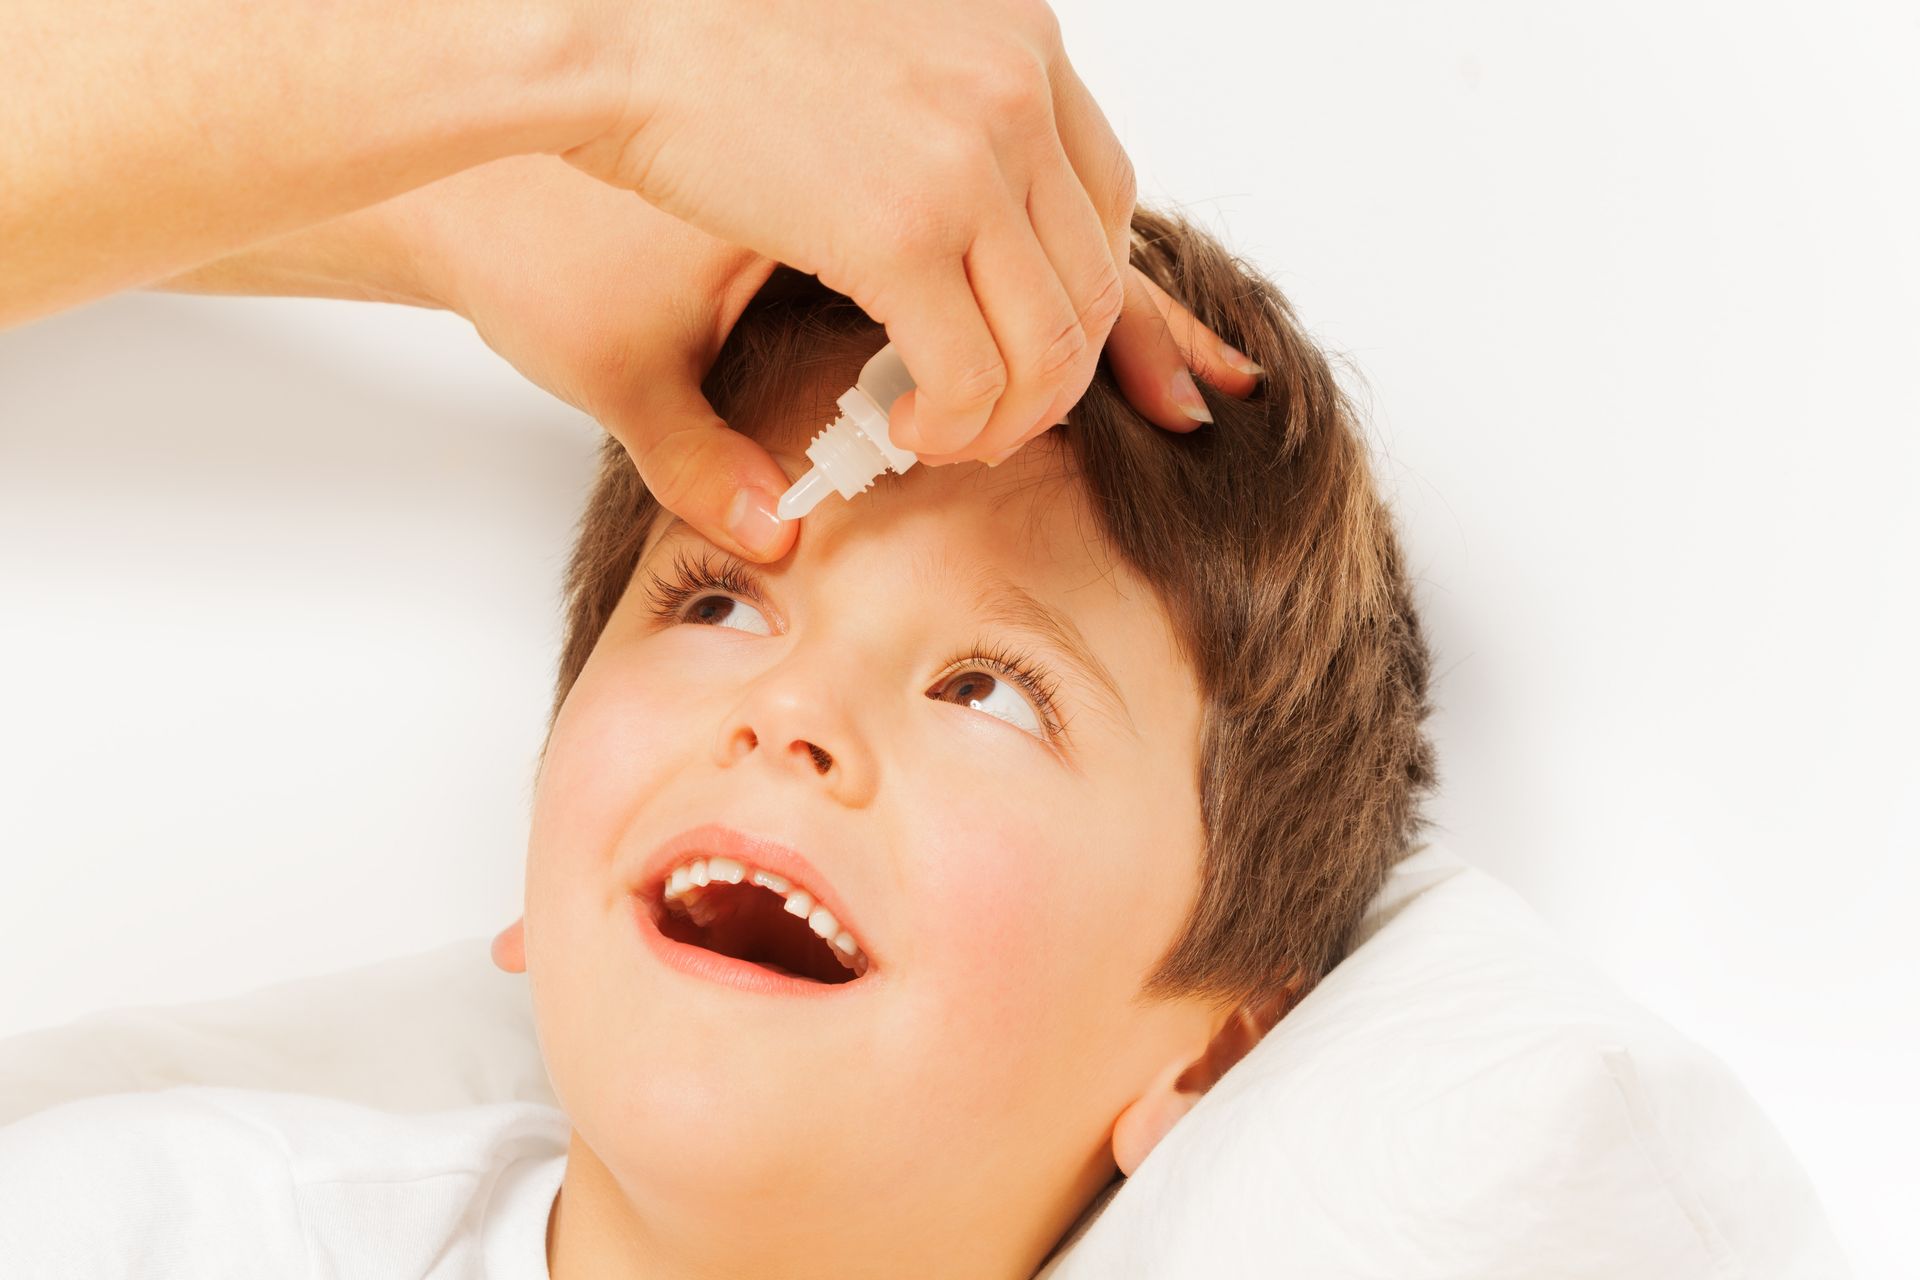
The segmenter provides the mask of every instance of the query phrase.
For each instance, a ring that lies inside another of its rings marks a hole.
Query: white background
[[[1384,483],[1401,513],[1436,656],[1441,838],[1518,888],[1634,994],[1729,1061],[1805,1162],[1863,1276],[1896,1275],[1916,1253],[1920,983],[1912,956],[1920,763],[1914,646],[1920,410],[1919,10],[1912,6],[1401,4],[1155,6],[1076,0],[1059,6],[1070,52],[1137,163],[1145,203],[1179,204],[1278,280],[1367,406]],[[376,305],[129,295],[0,335],[0,1035],[112,1005],[213,998],[493,931],[516,915],[530,779],[557,653],[559,572],[589,479],[598,428],[519,380],[458,318]]]

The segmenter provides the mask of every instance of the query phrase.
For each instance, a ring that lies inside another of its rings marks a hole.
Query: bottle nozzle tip
[[[816,466],[789,487],[776,503],[776,513],[782,521],[794,520],[807,515],[832,488],[823,469]]]

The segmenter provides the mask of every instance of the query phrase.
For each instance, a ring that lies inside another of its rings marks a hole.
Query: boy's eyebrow
[[[921,572],[931,575],[936,582],[963,581],[973,588],[972,611],[989,624],[1027,634],[1061,656],[1077,669],[1090,689],[1106,703],[1108,711],[1131,731],[1137,733],[1128,707],[1109,669],[1093,652],[1081,631],[1069,615],[1054,609],[1000,571],[984,563],[964,567],[949,557],[925,556],[918,565]]]
[[[1130,711],[1109,669],[1092,651],[1080,629],[1069,616],[1049,606],[1006,575],[982,562],[968,567],[948,556],[932,555],[921,557],[916,569],[942,584],[960,580],[973,587],[972,612],[987,623],[1031,636],[1068,661],[1116,719],[1124,722],[1129,732],[1138,735]],[[642,556],[675,533],[700,539],[701,535],[678,516],[665,512],[667,518],[643,544]]]

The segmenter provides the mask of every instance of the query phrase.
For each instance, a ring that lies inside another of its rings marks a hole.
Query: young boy
[[[1248,399],[1212,398],[1213,423],[1179,436],[1148,426],[1102,372],[1067,421],[995,466],[921,467],[815,509],[786,559],[764,567],[733,559],[657,508],[612,440],[568,570],[568,635],[534,802],[524,918],[495,941],[496,962],[529,975],[540,1045],[562,1111],[516,1103],[407,1118],[291,1095],[200,1088],[69,1103],[0,1132],[0,1205],[31,1198],[31,1216],[0,1208],[0,1257],[57,1260],[63,1274],[162,1274],[300,1274],[717,1277],[1030,1277],[1116,1175],[1129,1175],[1182,1114],[1340,959],[1360,911],[1423,827],[1416,802],[1436,781],[1425,719],[1429,663],[1395,537],[1344,398],[1277,291],[1191,225],[1140,211],[1133,261],[1266,371]],[[799,475],[805,446],[884,335],[868,318],[809,278],[781,271],[739,323],[707,382],[716,409]]]

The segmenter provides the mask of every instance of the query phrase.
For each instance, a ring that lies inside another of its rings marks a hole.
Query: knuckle
[[[991,114],[986,118],[1004,121],[1024,121],[1040,113],[1050,113],[1052,100],[1051,89],[1043,67],[1028,51],[1019,49],[997,50],[981,59],[971,72],[974,91],[981,109]]]
[[[947,250],[951,240],[951,214],[945,202],[931,197],[927,187],[916,186],[902,192],[892,203],[885,217],[882,235],[885,255],[895,267],[916,267]]]
[[[702,471],[699,439],[704,433],[697,428],[684,426],[671,429],[644,445],[637,463],[643,482],[659,504],[675,514],[692,521],[703,514],[690,509],[691,501],[699,490]]]
[[[1007,29],[1020,31],[1029,35],[1040,33],[1044,24],[1052,20],[1052,10],[1045,0],[1000,0],[1000,8],[1012,21]]]
[[[937,255],[960,252],[968,238],[963,234],[969,219],[976,217],[981,192],[992,189],[986,182],[998,169],[982,140],[953,129],[931,131],[916,153],[915,176],[894,184],[895,190],[880,219],[879,233],[886,253],[896,263],[917,263]]]
[[[1016,9],[1025,20],[1024,28],[1029,31],[1036,46],[1051,56],[1063,48],[1062,34],[1058,17],[1046,0],[1017,0]]]
[[[1125,299],[1125,287],[1119,271],[1109,261],[1105,270],[1099,287],[1082,313],[1081,321],[1086,331],[1104,333],[1111,330],[1123,311]]]
[[[1006,391],[1008,383],[1008,374],[1004,363],[996,359],[989,365],[980,365],[964,372],[955,379],[946,403],[950,408],[970,410],[997,402]]]
[[[1034,375],[1041,378],[1050,378],[1071,365],[1087,346],[1087,332],[1078,316],[1057,334],[1044,350],[1033,368]]]
[[[610,157],[604,173],[595,168],[591,171],[639,194],[657,204],[662,203],[667,193],[661,190],[657,170],[661,149],[656,139],[647,130],[637,130],[610,147]]]

